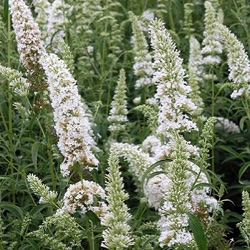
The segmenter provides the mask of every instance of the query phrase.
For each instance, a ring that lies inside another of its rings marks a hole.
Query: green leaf
[[[13,215],[19,219],[20,220],[24,219],[23,218],[23,210],[19,207],[10,203],[5,202],[1,202],[0,204],[0,208],[7,210]]]
[[[204,230],[202,225],[200,221],[195,215],[191,213],[187,213],[187,214],[189,218],[189,225],[191,229],[198,247],[199,250],[207,250],[207,238],[206,238]]]
[[[217,190],[211,183],[200,182],[202,183],[197,183],[194,187],[193,189],[201,187],[203,188],[204,187],[209,187],[209,188],[214,190],[214,191],[218,192],[218,188]]]
[[[9,6],[8,0],[4,0],[3,4],[4,10],[3,16],[3,20],[6,21],[8,20]]]
[[[90,210],[86,212],[86,215],[89,219],[91,221],[95,224],[98,224],[100,221],[99,217],[92,211],[90,211]]]
[[[173,160],[169,158],[167,158],[167,159],[159,161],[153,164],[146,170],[142,176],[141,182],[143,187],[146,178],[148,178],[148,176],[153,170],[154,169],[158,166],[166,162],[170,162]]]
[[[248,118],[249,117],[245,116],[243,117],[242,117],[239,124],[240,128],[243,132],[247,132],[247,128],[248,128],[247,124]],[[246,122],[246,129],[244,129],[245,125]]]
[[[229,153],[233,156],[236,158],[234,159],[242,159],[242,158],[241,154],[237,153],[235,150],[228,146],[223,145],[219,145],[215,147],[218,149],[221,149],[228,152]]]
[[[32,156],[32,161],[34,165],[35,169],[37,169],[37,162],[38,150],[40,146],[40,142],[35,142],[32,146],[31,152]]]
[[[239,180],[240,180],[242,176],[249,167],[250,165],[250,161],[249,161],[245,163],[244,163],[240,169],[238,175]]]
[[[217,174],[212,171],[208,169],[207,170],[208,174],[210,175],[211,179],[216,180],[217,180],[217,182],[223,185],[225,185],[225,184]]]

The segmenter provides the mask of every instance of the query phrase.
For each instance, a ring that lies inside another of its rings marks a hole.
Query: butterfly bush
[[[45,43],[48,47],[51,43],[52,45],[52,50],[53,52],[57,52],[63,49],[64,48],[60,45],[64,39],[65,35],[65,26],[68,22],[68,21],[64,13],[66,12],[66,8],[70,7],[63,2],[65,1],[60,0],[56,0],[51,4],[50,13],[49,11],[48,21],[46,29],[46,38]]]
[[[205,1],[204,6],[205,4],[205,20],[204,18],[205,25],[204,38],[202,43],[203,45],[201,52],[203,55],[203,64],[208,65],[218,65],[221,61],[220,55],[223,51],[223,47],[221,41],[221,35],[219,30],[216,24],[218,22],[222,22],[221,17],[217,15],[216,11],[211,2],[209,1]]]
[[[30,187],[33,192],[34,193],[40,197],[39,203],[43,204],[44,203],[51,203],[53,204],[56,199],[58,194],[54,191],[51,191],[49,187],[43,184],[41,180],[36,176],[33,174],[29,174],[27,177],[27,181]]]
[[[126,92],[126,78],[124,69],[121,69],[120,71],[118,83],[116,87],[114,96],[110,106],[111,106],[110,114],[109,115],[107,119],[109,123],[111,123],[108,128],[113,134],[117,134],[120,131],[124,130],[126,125],[125,123],[128,121],[127,115],[128,113],[127,107]]]
[[[10,0],[9,3],[13,26],[16,37],[18,51],[20,55],[20,58],[24,66],[31,75],[40,68],[39,60],[42,55],[46,53],[43,43],[41,39],[41,34],[38,25],[34,20],[31,11],[28,7],[23,0]]]
[[[243,45],[231,31],[225,26],[221,24],[218,24],[219,29],[221,32],[222,37],[226,51],[228,59],[227,61],[229,68],[229,74],[228,78],[235,83],[234,89],[235,89],[231,95],[231,98],[235,99],[235,98],[243,96],[248,96],[249,89],[250,73],[250,64],[249,59]]]
[[[250,247],[250,203],[249,194],[247,191],[243,191],[242,193],[242,197],[243,213],[243,219],[239,224],[238,222],[237,226],[240,230],[241,234],[243,237],[246,243],[248,248]]]
[[[34,7],[34,11],[38,14],[37,15],[35,19],[35,20],[38,24],[42,33],[43,42],[44,41],[45,41],[47,26],[49,18],[50,11],[51,9],[51,3],[47,0],[33,0],[32,3]]]
[[[226,132],[227,133],[240,133],[240,129],[238,125],[226,118],[222,117],[216,117],[215,130],[221,131],[222,130]]]
[[[193,157],[198,157],[199,149],[184,139],[181,134],[185,131],[197,130],[196,124],[192,121],[190,117],[194,112],[197,107],[189,97],[192,90],[185,81],[185,72],[182,66],[182,61],[170,36],[161,21],[155,20],[150,27],[151,41],[153,49],[154,60],[154,67],[157,69],[153,79],[156,83],[157,88],[157,92],[155,96],[159,101],[158,125],[159,125],[156,136],[162,141],[160,142],[151,136],[152,141],[150,151],[155,150],[160,153],[159,148],[164,149],[166,157],[172,160],[168,163],[163,164],[162,170],[165,171],[167,178],[163,179],[166,189],[162,192],[160,205],[158,209],[160,216],[158,227],[160,231],[160,235],[159,242],[161,247],[168,246],[176,249],[185,246],[195,248],[196,244],[192,233],[190,232],[187,215],[189,212],[196,213],[197,210],[204,209],[207,213],[216,207],[217,201],[213,198],[209,196],[210,188],[193,188],[198,183],[208,183],[207,179],[200,167],[188,160]],[[168,141],[166,144],[162,139],[168,136]],[[158,180],[154,179],[155,182],[160,182],[160,176]],[[154,157],[157,154],[153,153]]]
[[[54,117],[56,133],[59,139],[58,146],[64,158],[64,162],[60,166],[62,175],[67,177],[75,164],[80,164],[80,166],[90,169],[98,165],[98,161],[93,152],[97,150],[93,135],[86,107],[82,101],[77,88],[76,82],[67,68],[64,62],[58,58],[54,53],[49,55],[44,55],[40,61],[46,73],[50,93],[51,104],[54,110]]]
[[[174,134],[172,140],[173,140],[171,157],[172,161],[165,166],[168,178],[168,185],[161,196],[162,203],[158,210],[160,215],[160,219],[158,222],[158,227],[161,234],[159,240],[161,247],[165,246],[177,248],[183,246],[195,247],[196,244],[193,235],[189,229],[188,218],[187,214],[190,212],[195,214],[198,211],[202,210],[209,219],[209,213],[218,207],[216,199],[210,196],[210,189],[205,187],[198,188],[194,188],[195,184],[202,183],[208,183],[207,178],[203,172],[201,172],[200,167],[189,161],[190,153],[186,146],[186,141],[179,134]]]
[[[190,113],[196,109],[195,105],[189,97],[191,90],[184,79],[185,75],[185,71],[182,67],[182,60],[179,56],[179,54],[168,32],[166,32],[163,22],[156,20],[151,24],[149,29],[151,38],[151,43],[154,50],[154,61],[153,66],[156,70],[153,79],[157,86],[157,91],[154,97],[158,100],[159,104],[158,126],[157,133],[164,134],[172,130],[181,131],[190,131],[197,128],[196,124],[189,119],[187,114]]]
[[[203,73],[202,66],[202,57],[200,49],[200,45],[196,38],[194,36],[190,36],[189,45],[190,43],[190,49],[188,67],[188,71],[189,75],[188,82],[191,87],[192,91],[191,92],[191,98],[194,103],[197,107],[196,112],[195,110],[195,115],[198,116],[202,113],[204,105],[203,101],[201,97],[201,93],[199,84],[202,82],[202,71]]]
[[[107,195],[108,208],[108,212],[104,216],[101,221],[102,224],[107,227],[103,232],[103,239],[102,246],[109,249],[123,249],[128,248],[134,244],[131,234],[131,229],[128,222],[132,217],[128,210],[128,206],[124,203],[128,198],[128,194],[124,190],[124,186],[120,171],[119,170],[119,160],[118,155],[120,155],[115,152],[117,147],[112,146],[110,150],[109,158],[108,162],[109,164],[105,190]]]
[[[152,59],[150,54],[149,51],[147,42],[138,19],[132,12],[128,12],[132,23],[133,35],[132,39],[133,47],[134,58],[135,62],[133,66],[134,72],[137,77],[137,79],[135,83],[135,87],[136,89],[140,88],[144,86],[152,85],[152,76],[153,72],[152,65]]]
[[[83,214],[89,211],[93,211],[98,217],[102,217],[106,214],[107,210],[107,206],[104,201],[106,196],[105,197],[105,192],[103,188],[99,184],[92,181],[82,180],[74,184],[70,184],[62,200],[63,206],[57,210],[57,214],[69,213],[72,214],[79,212]]]

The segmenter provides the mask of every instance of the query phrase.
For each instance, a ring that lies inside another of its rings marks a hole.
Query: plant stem
[[[175,27],[173,18],[172,13],[173,13],[172,8],[172,0],[169,0],[168,3],[168,15],[170,28],[173,32],[175,31]]]
[[[47,138],[48,144],[47,151],[49,159],[49,166],[52,182],[53,191],[54,190],[56,190],[56,181],[54,171],[54,167],[52,153],[51,154],[52,150],[52,147],[50,138],[49,137]]]
[[[214,117],[215,115],[215,87],[214,78],[212,79],[211,88],[211,117]],[[215,172],[215,146],[214,129],[213,132],[211,143],[212,144],[211,153],[212,162],[211,163],[211,170],[212,170],[214,174]],[[213,68],[211,68],[211,72],[213,73],[214,72]]]
[[[13,158],[12,156],[14,156],[13,137],[13,124],[12,119],[13,115],[12,106],[12,94],[10,86],[10,83],[8,83],[8,134],[9,148],[10,156],[11,154],[10,161],[10,166],[11,176],[13,176],[14,172]],[[11,64],[10,60],[11,56],[11,22],[10,13],[8,10],[8,14],[7,23],[8,21],[7,27],[8,31],[7,36],[7,65],[9,68]],[[13,203],[15,203],[15,199],[14,190],[15,188],[13,184],[12,186],[12,195]]]
[[[86,218],[86,224],[87,234],[89,245],[89,250],[95,250],[95,245],[93,232],[91,228],[91,225],[89,225],[93,223],[89,222],[89,220],[90,219]]]

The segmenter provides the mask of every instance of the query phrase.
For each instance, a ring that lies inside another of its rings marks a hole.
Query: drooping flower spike
[[[65,158],[63,163],[61,165],[61,173],[65,176],[69,175],[75,164],[80,164],[83,168],[85,167],[90,169],[93,167],[98,165],[98,161],[93,152],[97,149],[94,139],[90,121],[84,104],[82,101],[77,88],[76,81],[72,76],[65,63],[54,54],[44,55],[40,61],[45,71],[49,87],[49,93],[52,106],[54,110],[54,117],[56,133],[59,139],[58,146],[62,154]]]

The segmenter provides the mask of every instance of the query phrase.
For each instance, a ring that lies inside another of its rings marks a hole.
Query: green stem
[[[170,29],[173,31],[175,31],[175,27],[173,18],[172,13],[173,13],[172,8],[172,0],[169,0],[168,3],[168,14]]]
[[[243,105],[247,115],[249,121],[250,123],[250,109],[248,104],[248,100],[246,96],[245,99],[243,101]]]
[[[54,190],[56,190],[56,181],[54,171],[53,157],[51,151],[52,153],[52,147],[51,142],[49,136],[47,139],[48,145],[47,150],[49,161],[49,168],[51,176],[52,182],[53,191]]]
[[[94,236],[93,232],[91,228],[92,225],[89,224],[93,224],[88,220],[90,219],[86,218],[86,224],[87,234],[89,245],[89,250],[95,250],[95,247]]]
[[[13,137],[13,124],[12,120],[13,116],[12,105],[13,100],[12,99],[12,93],[11,88],[9,83],[8,85],[8,135],[9,147],[10,155],[13,155],[14,157]],[[8,10],[8,17],[7,21],[8,23],[7,46],[7,65],[9,68],[11,64],[10,60],[11,56],[11,22],[10,13]],[[11,176],[13,176],[14,172],[13,157],[10,157],[10,166]],[[14,203],[15,203],[15,199],[14,190],[15,188],[13,184],[12,186],[12,198]]]
[[[214,117],[215,115],[215,86],[214,79],[212,79],[211,88],[211,117]],[[215,143],[214,132],[213,130],[213,134],[211,142],[212,146],[211,151],[212,162],[211,163],[211,170],[212,170],[214,174],[215,172]],[[214,72],[213,68],[211,68],[211,72],[213,73]]]

